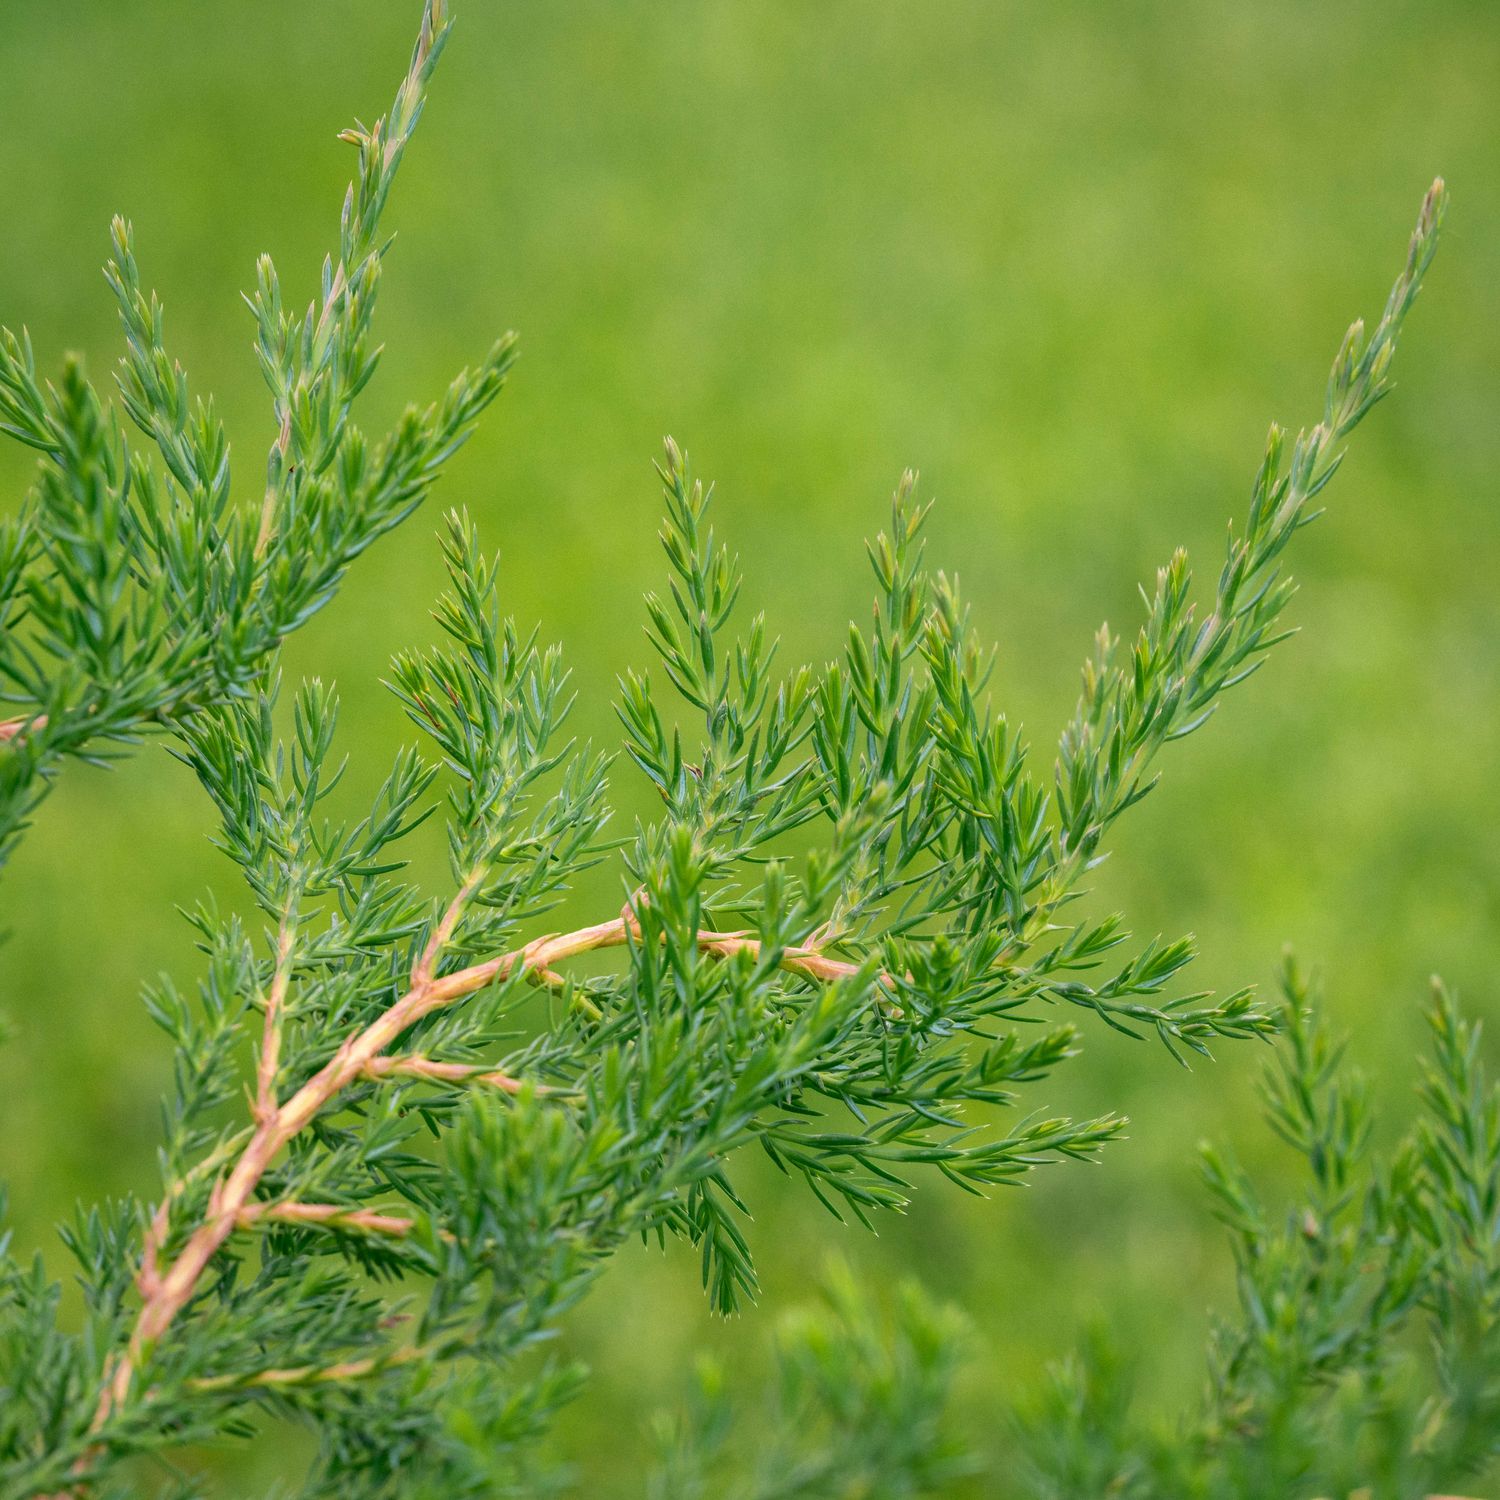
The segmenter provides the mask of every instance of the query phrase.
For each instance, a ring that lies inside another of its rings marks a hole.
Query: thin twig
[[[325,1366],[310,1365],[267,1369],[248,1376],[229,1375],[198,1378],[188,1382],[188,1388],[198,1393],[211,1394],[245,1389],[293,1387],[363,1378],[382,1373],[385,1369],[425,1358],[432,1352],[421,1346],[404,1346],[378,1355],[348,1360]]]
[[[43,729],[49,721],[45,714],[32,716],[23,716],[0,722],[0,744],[8,743],[20,737],[27,729]]]
[[[416,1226],[416,1222],[409,1218],[331,1203],[308,1203],[289,1201],[278,1203],[256,1203],[247,1205],[238,1215],[238,1226],[246,1228],[263,1221],[353,1229],[400,1238],[408,1236]]]
[[[258,560],[263,557],[274,536],[279,497],[278,485],[273,481],[268,483],[262,507],[253,556]],[[278,454],[280,462],[284,464],[291,437],[291,405],[287,402],[273,450]]]
[[[523,1081],[500,1070],[490,1068],[484,1064],[467,1064],[439,1061],[415,1055],[376,1058],[366,1065],[362,1076],[374,1080],[392,1077],[406,1077],[444,1082],[489,1085],[511,1094],[520,1093],[524,1086]],[[538,1092],[551,1092],[543,1086],[537,1086]]]
[[[434,928],[430,938],[413,966],[409,982],[415,987],[429,981],[473,892],[482,879],[482,872],[475,872],[464,881]]]
[[[279,927],[275,968],[265,1002],[263,1038],[257,1065],[256,1120],[265,1118],[275,1110],[275,1082],[280,1062],[283,1014],[290,977],[296,925],[288,915]]]

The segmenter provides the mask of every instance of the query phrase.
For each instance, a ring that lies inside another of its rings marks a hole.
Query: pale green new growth
[[[1050,779],[985,695],[986,664],[952,580],[925,569],[914,479],[905,477],[875,544],[876,616],[827,669],[778,673],[764,620],[734,633],[740,571],[708,526],[709,495],[670,441],[662,463],[669,586],[646,603],[660,673],[629,673],[619,688],[625,755],[660,794],[661,814],[607,838],[609,756],[567,740],[568,674],[500,613],[496,571],[462,514],[448,519],[441,648],[396,659],[389,684],[430,749],[400,751],[363,817],[334,818],[336,698],[316,680],[298,690],[278,734],[276,646],[331,595],[356,554],[409,514],[501,383],[510,344],[375,446],[349,419],[375,358],[368,331],[383,250],[377,220],[447,31],[441,0],[429,0],[412,65],[387,119],[347,134],[361,158],[317,301],[291,317],[267,261],[252,300],[276,422],[264,495],[248,510],[231,499],[227,438],[163,349],[160,307],[141,288],[128,231],[118,225],[110,274],[128,335],[121,399],[150,447],[133,449],[76,368],[44,389],[20,340],[0,359],[0,417],[44,456],[36,493],[0,548],[1,672],[20,709],[0,747],[0,853],[62,762],[161,728],[217,809],[222,849],[243,873],[256,915],[192,914],[208,970],[194,999],[163,982],[147,1001],[176,1052],[156,1201],[98,1204],[65,1230],[87,1303],[73,1320],[40,1270],[5,1261],[0,1339],[0,1496],[124,1494],[152,1459],[212,1438],[250,1440],[276,1420],[306,1423],[320,1445],[302,1494],[444,1496],[510,1493],[531,1483],[536,1438],[578,1377],[527,1357],[630,1236],[694,1246],[712,1304],[726,1313],[757,1290],[738,1153],[756,1146],[832,1211],[869,1224],[936,1174],[978,1193],[1060,1159],[1093,1157],[1124,1123],[1016,1114],[998,1131],[974,1123],[980,1107],[1008,1107],[1076,1053],[1080,1032],[1057,1015],[1064,1001],[1134,1036],[1154,1031],[1176,1056],[1278,1027],[1250,995],[1178,994],[1188,939],[1132,946],[1120,921],[1068,917],[1114,821],[1151,787],[1157,750],[1190,732],[1278,639],[1289,589],[1279,557],[1338,463],[1337,444],[1387,388],[1390,352],[1434,250],[1443,198],[1434,186],[1387,309],[1368,340],[1356,326],[1337,357],[1323,421],[1289,447],[1274,434],[1212,599],[1195,613],[1181,554],[1163,570],[1128,658],[1103,633]],[[767,1453],[747,1495],[917,1492],[960,1472],[940,1411],[948,1367],[944,1321],[910,1301],[889,1356],[846,1289],[836,1353],[813,1327],[787,1349],[786,1414],[828,1409],[822,1457]],[[1340,1212],[1359,1112],[1346,1102],[1309,1115],[1295,1071],[1277,1098],[1279,1128],[1320,1160],[1320,1214]],[[435,896],[408,883],[401,844],[437,803],[445,808],[451,878]],[[608,857],[619,871],[619,900],[584,927],[548,928],[581,871]],[[684,1435],[661,1493],[705,1493],[707,1457]],[[1296,1067],[1322,1075],[1321,1044],[1290,1014]],[[1454,1180],[1480,1168],[1489,1137],[1453,1163]],[[1478,1233],[1434,1214],[1411,1234]]]

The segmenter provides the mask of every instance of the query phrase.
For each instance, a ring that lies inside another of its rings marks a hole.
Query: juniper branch
[[[8,626],[0,667],[26,712],[0,732],[0,848],[60,760],[161,727],[219,815],[221,848],[242,873],[254,916],[189,915],[207,962],[195,1001],[164,980],[146,999],[175,1052],[157,1202],[96,1206],[65,1231],[86,1302],[82,1331],[64,1329],[51,1284],[0,1257],[1,1383],[18,1394],[0,1445],[0,1494],[80,1493],[129,1460],[226,1433],[245,1436],[267,1412],[307,1419],[322,1437],[310,1491],[493,1493],[574,1381],[521,1363],[630,1236],[676,1237],[696,1249],[713,1306],[726,1313],[757,1292],[739,1153],[756,1146],[832,1211],[865,1222],[906,1207],[924,1175],[977,1192],[1022,1181],[1038,1165],[1094,1156],[1124,1128],[1114,1113],[1075,1121],[1034,1112],[982,1127],[1076,1055],[1082,1031],[1055,1021],[1059,1004],[1133,1035],[1153,1030],[1175,1054],[1290,1027],[1294,1062],[1278,1119],[1289,1140],[1327,1154],[1347,1150],[1354,1114],[1304,1106],[1302,1072],[1322,1066],[1317,1042],[1251,996],[1181,993],[1190,941],[1131,943],[1121,919],[1063,921],[1116,819],[1148,790],[1156,751],[1194,728],[1276,640],[1287,593],[1279,558],[1337,465],[1336,446],[1388,386],[1390,351],[1432,255],[1444,197],[1435,185],[1390,302],[1369,341],[1354,331],[1336,362],[1322,422],[1285,453],[1275,436],[1203,624],[1195,624],[1183,559],[1164,570],[1129,665],[1100,648],[1049,789],[1029,771],[1027,745],[987,698],[987,666],[954,581],[926,569],[914,475],[897,485],[889,530],[871,545],[876,611],[828,668],[777,674],[775,640],[758,614],[739,632],[740,569],[710,525],[712,493],[670,440],[661,463],[668,586],[647,600],[647,635],[660,665],[619,685],[626,756],[659,794],[660,814],[608,840],[610,756],[565,738],[572,690],[560,656],[501,615],[496,569],[463,514],[448,519],[440,645],[396,659],[388,684],[433,755],[401,750],[361,818],[330,817],[338,698],[317,679],[298,690],[280,740],[274,646],[330,596],[357,553],[410,512],[501,384],[510,344],[370,448],[350,412],[375,363],[367,333],[383,255],[378,220],[447,31],[442,0],[429,0],[410,67],[386,119],[348,134],[360,161],[317,299],[292,317],[268,261],[252,301],[275,423],[265,495],[251,515],[230,504],[227,439],[166,352],[160,307],[142,291],[128,229],[118,229],[111,275],[127,333],[121,399],[153,457],[136,456],[80,371],[44,391],[24,339],[0,343],[0,425],[44,455],[34,505],[0,536],[0,617]],[[1491,1118],[1435,1082],[1443,1122],[1423,1157],[1478,1192]],[[445,797],[449,882],[435,897],[405,878],[403,842],[434,810],[434,787]],[[562,933],[547,920],[584,871],[615,858],[624,909]],[[1330,1166],[1319,1199],[1330,1219],[1345,1209],[1347,1174]],[[1404,1194],[1402,1213],[1421,1219],[1423,1194]]]

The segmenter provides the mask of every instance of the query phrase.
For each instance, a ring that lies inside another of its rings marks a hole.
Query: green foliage
[[[776,1348],[777,1379],[770,1393],[764,1429],[772,1435],[770,1445],[752,1450],[736,1438],[735,1414],[724,1372],[708,1362],[700,1368],[693,1401],[680,1416],[658,1419],[655,1435],[659,1458],[646,1492],[655,1500],[697,1500],[720,1496],[743,1500],[800,1500],[826,1496],[906,1497],[941,1493],[977,1471],[980,1460],[959,1435],[951,1410],[955,1370],[968,1344],[966,1325],[954,1311],[934,1304],[915,1284],[902,1285],[884,1317],[841,1266],[826,1275],[822,1303],[783,1319]]]
[[[660,795],[660,814],[607,838],[609,757],[564,739],[570,689],[560,659],[501,616],[496,573],[462,514],[449,517],[440,647],[396,659],[390,686],[429,749],[401,751],[362,814],[339,814],[335,694],[314,680],[279,712],[275,647],[329,597],[355,556],[409,513],[500,384],[509,346],[370,449],[348,415],[374,364],[368,329],[383,250],[376,224],[446,33],[443,5],[429,0],[410,70],[385,121],[347,133],[360,162],[317,301],[289,317],[268,261],[251,302],[276,419],[265,494],[254,514],[230,505],[227,440],[163,349],[160,308],[141,290],[128,231],[118,228],[110,274],[126,328],[123,407],[150,445],[142,459],[77,371],[44,391],[23,340],[7,344],[0,385],[6,428],[43,452],[42,479],[0,552],[8,615],[1,667],[25,711],[5,727],[3,850],[60,764],[162,728],[216,809],[222,849],[244,876],[250,914],[201,907],[189,918],[207,963],[195,999],[163,981],[147,1003],[175,1050],[156,1201],[99,1204],[63,1230],[84,1294],[76,1313],[38,1267],[4,1263],[0,1495],[124,1493],[150,1460],[168,1466],[164,1494],[200,1492],[169,1467],[180,1449],[302,1423],[319,1444],[303,1493],[478,1495],[535,1488],[535,1440],[578,1377],[535,1351],[622,1244],[637,1237],[692,1245],[712,1304],[727,1314],[757,1290],[739,1153],[754,1146],[834,1213],[871,1224],[935,1174],[977,1193],[1057,1160],[1091,1158],[1124,1127],[1114,1113],[1080,1121],[1003,1113],[1076,1054],[1080,1031],[1055,1019],[1062,1001],[1179,1056],[1278,1027],[1250,995],[1177,994],[1189,940],[1132,943],[1120,919],[1071,916],[1115,820],[1152,788],[1158,751],[1194,730],[1281,637],[1282,553],[1338,465],[1338,444],[1388,388],[1390,354],[1436,245],[1442,187],[1425,202],[1406,265],[1372,334],[1352,329],[1331,374],[1323,421],[1288,445],[1273,431],[1244,522],[1201,614],[1181,554],[1163,570],[1128,658],[1104,631],[1050,778],[986,695],[987,664],[953,580],[926,569],[914,478],[897,487],[888,531],[872,544],[875,615],[828,668],[779,675],[764,620],[733,630],[741,573],[708,524],[710,495],[672,442],[662,462],[668,590],[646,602],[659,671],[627,674],[619,693],[626,754]],[[940,1416],[949,1370],[945,1319],[908,1298],[887,1354],[848,1289],[835,1294],[833,1332],[812,1324],[786,1347],[782,1410],[822,1412],[824,1457],[763,1453],[746,1494],[918,1493],[965,1466]],[[1324,1215],[1341,1213],[1362,1118],[1352,1096],[1318,1107],[1303,1096],[1331,1067],[1324,1044],[1292,1018],[1295,1070],[1278,1099],[1280,1128],[1318,1158]],[[622,905],[591,926],[551,933],[541,925],[586,869],[615,857]],[[1432,1097],[1469,1131],[1460,1150],[1427,1149],[1461,1182],[1484,1165],[1494,1126],[1438,1073]],[[443,795],[450,880],[435,894],[411,882],[405,843]],[[712,1415],[683,1435],[665,1493],[694,1493]],[[1408,1226],[1438,1244],[1455,1232],[1420,1191],[1388,1192]]]

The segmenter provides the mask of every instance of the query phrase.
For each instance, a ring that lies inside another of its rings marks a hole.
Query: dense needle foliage
[[[363,816],[337,816],[336,696],[315,680],[278,702],[277,645],[328,598],[357,554],[410,513],[501,384],[510,344],[372,446],[349,417],[376,359],[368,331],[384,248],[378,220],[448,29],[442,0],[429,0],[410,70],[387,117],[346,133],[360,160],[314,306],[288,315],[268,261],[250,300],[276,422],[264,495],[236,504],[224,432],[164,348],[161,308],[142,290],[128,229],[117,225],[109,273],[126,329],[119,393],[135,440],[74,366],[44,385],[24,337],[0,350],[0,417],[43,457],[32,496],[0,547],[0,675],[18,710],[0,729],[0,856],[64,764],[160,731],[209,796],[255,917],[201,907],[190,918],[206,966],[195,996],[161,982],[147,1001],[176,1054],[154,1201],[98,1203],[63,1228],[83,1292],[76,1308],[32,1261],[6,1259],[0,1296],[0,1495],[200,1493],[173,1456],[208,1439],[246,1441],[289,1419],[318,1436],[305,1494],[491,1495],[536,1487],[536,1441],[579,1377],[534,1350],[617,1248],[636,1235],[691,1243],[713,1305],[730,1312],[757,1289],[735,1155],[754,1145],[837,1214],[870,1224],[934,1172],[977,1192],[1107,1145],[1124,1121],[999,1114],[1078,1050],[1065,1009],[1184,1054],[1289,1027],[1292,1050],[1278,1121],[1333,1174],[1312,1212],[1340,1267],[1366,1243],[1338,1225],[1359,1125],[1348,1105],[1299,1102],[1325,1071],[1321,1035],[1251,996],[1180,993],[1189,941],[1134,943],[1119,919],[1079,919],[1073,905],[1117,818],[1153,787],[1158,751],[1195,730],[1280,638],[1290,588],[1280,558],[1338,465],[1342,441],[1387,390],[1394,343],[1436,246],[1442,186],[1425,201],[1405,266],[1374,329],[1354,325],[1333,366],[1322,420],[1290,442],[1275,428],[1215,585],[1198,604],[1183,554],[1161,570],[1130,649],[1102,630],[1050,775],[986,696],[987,661],[952,578],[926,569],[914,478],[904,477],[872,546],[876,610],[828,667],[781,672],[763,619],[738,627],[739,570],[708,524],[710,494],[671,441],[661,463],[668,588],[645,603],[655,667],[620,684],[621,759],[568,740],[569,683],[559,657],[502,616],[496,570],[461,513],[447,520],[441,647],[398,657],[389,681],[424,744],[399,753]],[[757,1494],[905,1493],[956,1482],[970,1464],[941,1415],[952,1346],[947,1317],[910,1298],[889,1346],[848,1286],[835,1291],[833,1332],[814,1321],[786,1348],[788,1429],[818,1448],[763,1455]],[[1490,1303],[1444,1296],[1451,1257],[1494,1221],[1452,1209],[1495,1156],[1493,1117],[1450,1069],[1433,1083],[1433,1103],[1491,1123],[1445,1179],[1438,1144],[1375,1196],[1368,1221],[1405,1267],[1391,1319],[1424,1296],[1445,1329]],[[619,903],[589,926],[554,933],[544,921],[584,870],[608,858],[619,868]],[[410,883],[401,841],[442,807],[451,881],[435,894]],[[664,1493],[701,1492],[716,1420],[669,1434]],[[1250,1288],[1276,1245],[1234,1176],[1219,1172]],[[660,815],[625,831],[609,824],[608,775],[634,766],[660,795]],[[1226,1401],[1263,1400],[1254,1338],[1221,1354]],[[1353,1300],[1332,1300],[1333,1333],[1380,1354],[1392,1332]],[[1445,1357],[1444,1390],[1489,1400]],[[1470,1046],[1444,1009],[1455,1058]]]

